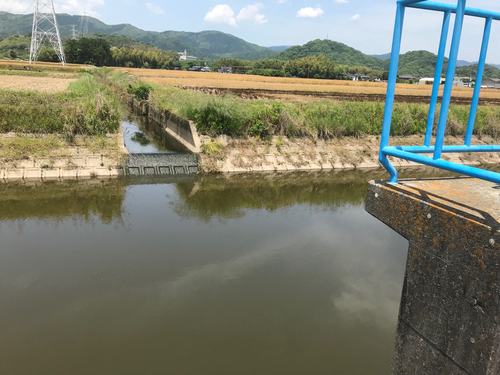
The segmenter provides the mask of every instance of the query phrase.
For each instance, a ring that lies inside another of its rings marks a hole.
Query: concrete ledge
[[[500,373],[500,190],[498,185],[476,179],[463,178],[459,179],[407,180],[394,185],[379,181],[370,181],[365,210],[399,233],[409,241],[409,252],[401,302],[392,374],[462,374],[491,375]]]

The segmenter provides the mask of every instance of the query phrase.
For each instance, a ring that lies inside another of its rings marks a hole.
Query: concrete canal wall
[[[409,240],[409,246],[405,277],[401,301],[392,374],[458,374],[492,375],[500,373],[500,197],[497,184],[469,178],[460,179],[404,180],[397,184],[375,181],[370,181],[365,210]]]
[[[135,111],[145,116],[158,125],[163,127],[165,131],[183,145],[190,151],[194,153],[199,153],[201,150],[201,143],[196,128],[195,124],[191,121],[184,119],[169,111],[159,111],[151,107],[148,101],[140,101],[133,97],[131,98],[131,104]]]
[[[123,170],[121,166],[116,164],[116,160],[104,157],[92,155],[93,156],[82,156],[70,158],[39,159],[20,162],[15,165],[8,166],[0,169],[0,180],[9,180],[32,179],[38,180],[43,179],[66,179],[81,178],[79,179],[113,177],[123,174]]]

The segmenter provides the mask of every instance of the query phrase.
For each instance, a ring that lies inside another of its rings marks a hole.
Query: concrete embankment
[[[278,171],[342,170],[376,168],[381,167],[378,161],[379,147],[379,138],[374,136],[334,138],[329,140],[313,140],[309,138],[299,138],[291,139],[283,136],[276,136],[266,140],[256,138],[238,139],[225,136],[220,136],[215,139],[208,136],[199,135],[193,122],[182,118],[169,111],[158,111],[146,101],[139,101],[132,97],[131,104],[135,110],[144,115],[163,128],[191,151],[199,155],[200,172],[215,173]],[[493,164],[500,163],[500,155],[494,154],[449,154],[442,157],[447,160],[468,165]],[[419,144],[423,143],[423,135],[418,135],[409,137],[395,138],[396,145]],[[417,163],[394,159],[393,163],[397,168],[416,167]],[[480,138],[475,137],[473,144],[490,144],[492,139],[485,137]],[[463,144],[463,139],[449,136],[446,140],[447,144]]]
[[[218,152],[207,152],[200,154],[200,166],[202,170],[212,172],[242,172],[265,171],[280,171],[339,170],[381,168],[378,161],[379,147],[379,138],[374,136],[365,136],[358,138],[348,137],[314,141],[307,138],[290,139],[286,137],[274,137],[270,140],[262,140],[254,138],[244,139],[235,139],[223,136],[211,141],[210,137],[202,136],[200,141],[206,145],[205,150],[217,148]],[[475,166],[483,164],[488,165],[500,163],[500,155],[494,153],[466,154],[445,154],[443,159],[462,164]],[[410,136],[412,137],[394,138],[393,145],[405,145],[423,144],[423,136]],[[398,159],[392,159],[393,164],[398,168],[415,167],[419,164]],[[447,137],[446,143],[451,145],[458,144],[463,144],[463,140],[456,137]],[[491,144],[492,139],[482,138],[474,138],[473,144]]]

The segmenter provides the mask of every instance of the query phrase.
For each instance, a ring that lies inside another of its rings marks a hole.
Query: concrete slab
[[[500,185],[471,178],[453,179],[402,180],[397,185],[379,181],[370,181],[366,203],[366,210],[409,240],[409,252],[401,303],[392,374],[468,374],[491,375],[500,373]]]
[[[48,169],[42,169],[42,176],[43,178],[47,178],[56,179],[60,177],[60,175],[59,168],[50,168]]]
[[[101,166],[101,160],[100,156],[89,156],[88,158],[87,156],[86,165],[89,167],[97,167]]]
[[[41,168],[26,168],[24,173],[24,177],[28,179],[40,179],[42,176],[42,172]]]
[[[15,180],[19,179],[23,179],[24,175],[24,170],[22,169],[15,169],[13,170],[5,170],[3,178],[7,179],[11,179]]]
[[[77,176],[80,178],[89,178],[93,176],[94,174],[94,168],[90,167],[86,167],[82,168],[79,168],[77,171]]]

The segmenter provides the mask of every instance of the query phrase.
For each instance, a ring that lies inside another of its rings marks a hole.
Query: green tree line
[[[215,61],[212,66],[212,70],[216,71],[224,66],[232,68],[233,72],[267,76],[290,77],[326,79],[351,79],[345,74],[359,74],[386,79],[387,72],[362,66],[357,66],[337,65],[325,55],[321,54],[317,56],[308,56],[287,61],[275,59],[264,59],[255,61],[223,58]]]

